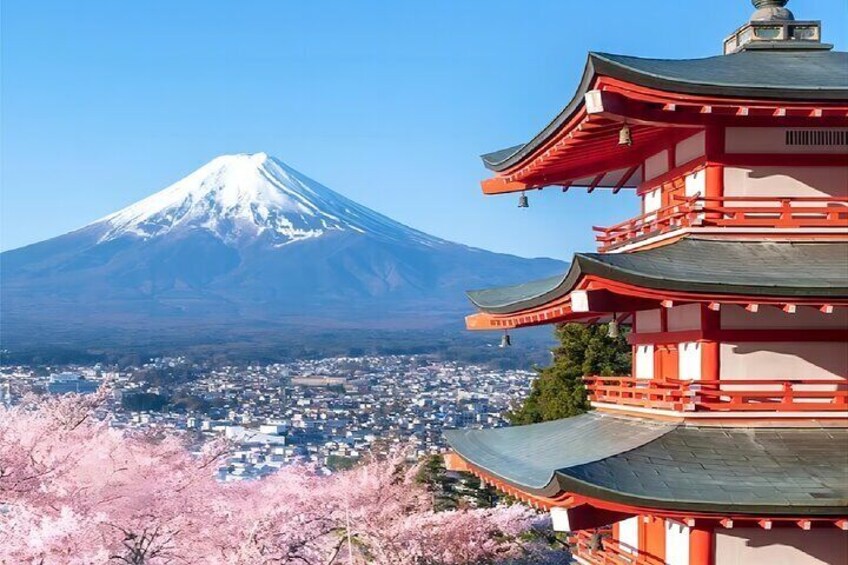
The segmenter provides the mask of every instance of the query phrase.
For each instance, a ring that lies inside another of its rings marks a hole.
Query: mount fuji
[[[348,199],[264,153],[220,156],[166,189],[73,232],[0,254],[0,320],[4,347],[28,345],[32,341],[70,345],[94,339],[156,340],[178,335],[187,340],[223,340],[235,330],[243,334],[282,328],[318,330],[373,328],[404,330],[458,326],[470,307],[463,294],[466,289],[543,277],[564,270],[564,263],[550,259],[528,259],[498,254],[439,239],[401,224]]]

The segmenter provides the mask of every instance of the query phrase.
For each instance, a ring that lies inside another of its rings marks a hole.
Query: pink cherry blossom
[[[518,559],[542,560],[539,546],[522,541],[524,533],[540,524],[540,516],[521,505],[433,512],[431,495],[414,480],[416,469],[399,456],[386,460],[368,462],[348,471],[325,476],[306,464],[292,465],[263,480],[233,484],[216,482],[213,472],[230,447],[226,443],[210,442],[199,452],[191,452],[177,435],[132,434],[109,427],[109,422],[94,416],[108,390],[94,395],[32,398],[12,408],[0,408],[0,564],[86,565],[103,563],[148,564],[299,564],[452,565],[507,562]]]

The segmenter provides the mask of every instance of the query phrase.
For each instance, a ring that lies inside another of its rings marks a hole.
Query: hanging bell
[[[499,347],[502,348],[510,347],[512,345],[510,336],[507,332],[502,336],[501,341]]]
[[[522,193],[519,198],[518,207],[521,208],[528,208],[529,206],[529,200],[527,196],[522,192]]]
[[[632,146],[632,140],[631,131],[628,125],[625,123],[621,129],[619,133],[619,139],[618,146]]]
[[[618,338],[620,334],[619,329],[619,324],[617,320],[617,317],[614,313],[613,317],[608,324],[607,331],[607,336],[611,338]]]

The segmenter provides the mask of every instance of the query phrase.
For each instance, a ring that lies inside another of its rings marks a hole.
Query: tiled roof
[[[848,428],[798,429],[688,427],[682,426],[641,447],[599,461],[559,470],[557,476],[562,489],[636,505],[649,503],[653,507],[679,510],[722,511],[731,509],[738,512],[772,514],[782,513],[824,515],[844,515],[848,510]]]
[[[650,59],[602,53],[590,53],[581,82],[573,98],[559,114],[529,142],[482,155],[485,167],[497,172],[503,171],[519,163],[549,138],[582,106],[585,93],[591,88],[595,76],[601,75],[628,81],[639,85],[674,93],[791,101],[844,101],[848,99],[848,53],[820,50],[775,49],[744,51],[734,54],[689,60]]]
[[[599,253],[579,253],[575,255],[568,272],[562,275],[506,287],[499,287],[468,292],[469,299],[482,311],[495,314],[512,313],[538,306],[568,294],[584,275],[593,275],[650,289],[752,296],[799,298],[848,298],[848,242],[774,242],[713,240],[688,237],[669,245],[632,253],[603,254]]]
[[[676,425],[591,413],[581,416],[539,424],[491,430],[457,430],[444,432],[452,449],[476,467],[529,493],[550,496],[565,492],[636,506],[673,510],[773,515],[784,514],[818,516],[845,515],[848,505],[848,428],[729,428]]]

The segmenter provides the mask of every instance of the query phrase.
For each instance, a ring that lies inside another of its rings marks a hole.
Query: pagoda
[[[604,190],[637,196],[639,215],[608,227],[595,227],[598,252],[576,253],[566,274],[516,285],[468,292],[478,312],[465,319],[468,329],[508,332],[522,327],[570,322],[608,324],[612,331],[626,330],[633,356],[631,376],[586,376],[585,385],[593,410],[574,418],[499,429],[447,431],[449,469],[470,471],[502,491],[551,514],[555,531],[569,532],[574,562],[590,565],[848,564],[848,55],[822,42],[820,21],[798,21],[781,0],[754,0],[754,16],[724,41],[722,56],[672,61],[591,52],[576,94],[560,113],[529,142],[482,156],[492,176],[481,183],[485,195],[516,193],[523,208],[536,190]]]

